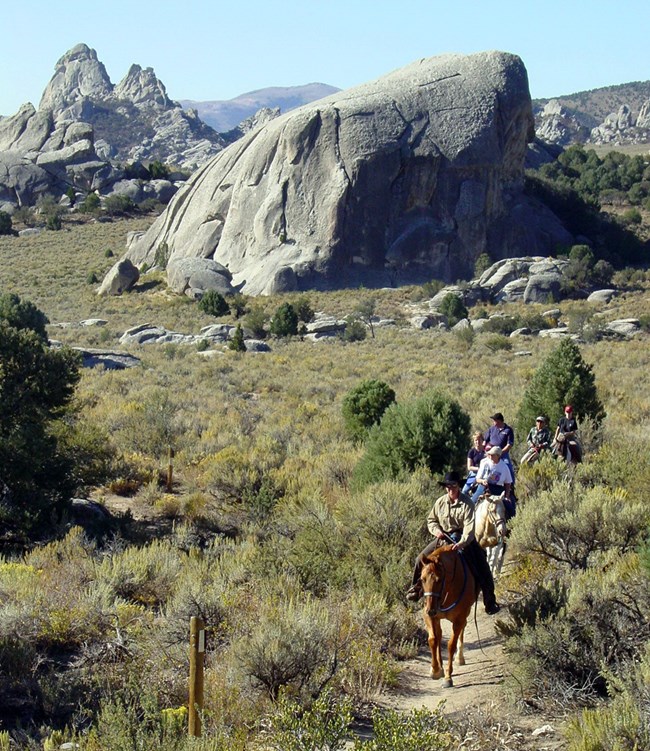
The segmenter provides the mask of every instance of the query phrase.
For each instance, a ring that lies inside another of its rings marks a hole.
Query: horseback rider
[[[569,464],[572,460],[580,462],[582,458],[582,449],[577,437],[578,430],[579,430],[577,421],[574,416],[573,408],[570,404],[565,406],[563,416],[559,421],[555,432],[553,448],[555,453],[561,455]]]
[[[520,461],[521,465],[534,461],[538,457],[541,452],[549,449],[551,440],[550,435],[550,431],[546,424],[546,418],[541,415],[536,418],[535,426],[530,429],[527,438],[528,449],[522,457]]]
[[[497,446],[492,446],[487,452],[486,456],[481,463],[476,478],[477,487],[470,499],[475,505],[486,491],[492,495],[504,495],[504,505],[506,509],[507,519],[512,518],[515,514],[515,502],[512,496],[513,479],[510,467],[502,458],[502,450]]]
[[[468,473],[462,492],[467,494],[471,491],[475,484],[475,480],[479,467],[480,463],[485,456],[483,435],[479,430],[473,434],[473,447],[469,449],[467,456],[467,469]]]
[[[486,613],[491,615],[499,612],[500,608],[496,601],[493,577],[487,562],[486,553],[476,542],[474,530],[474,505],[468,496],[460,491],[462,479],[458,472],[453,471],[447,473],[439,484],[446,489],[446,493],[436,500],[427,519],[427,527],[435,539],[421,551],[417,557],[413,573],[412,585],[406,594],[407,600],[416,601],[422,597],[421,575],[426,556],[440,546],[451,544],[452,549],[462,554],[476,580],[478,588],[483,592],[483,600]]]

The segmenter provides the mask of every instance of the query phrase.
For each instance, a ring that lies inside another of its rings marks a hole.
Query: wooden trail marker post
[[[173,489],[173,460],[175,453],[173,448],[169,445],[168,452],[168,456],[167,477],[166,484],[167,490],[170,494]]]
[[[205,638],[205,629],[203,620],[198,617],[190,617],[190,660],[188,730],[189,736],[196,737],[201,737],[201,719],[200,714],[203,709],[204,701],[204,674]]]

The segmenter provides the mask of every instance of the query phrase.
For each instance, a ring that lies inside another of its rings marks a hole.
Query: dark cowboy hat
[[[460,474],[456,471],[452,471],[446,473],[443,480],[439,482],[439,486],[447,487],[450,485],[461,485],[462,481]]]

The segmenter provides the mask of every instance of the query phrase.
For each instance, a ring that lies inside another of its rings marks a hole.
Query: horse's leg
[[[466,664],[464,656],[464,633],[465,627],[463,627],[459,635],[458,642],[458,649],[457,647],[458,655],[458,664],[462,666]]]
[[[431,652],[432,661],[430,674],[433,679],[437,679],[441,678],[443,674],[441,645],[442,639],[442,631],[439,618],[434,617],[429,619],[432,627],[429,631],[429,637],[428,641]]]
[[[466,618],[464,619],[455,619],[452,623],[452,632],[448,642],[448,660],[445,672],[445,679],[443,686],[446,688],[454,686],[452,677],[453,671],[453,662],[457,647],[457,644],[465,626]]]

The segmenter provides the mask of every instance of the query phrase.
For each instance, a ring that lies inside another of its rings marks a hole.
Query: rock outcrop
[[[526,71],[520,58],[500,51],[467,56],[449,55],[421,60],[373,82],[331,96],[276,118],[234,143],[191,177],[145,236],[131,245],[127,256],[136,264],[151,263],[159,246],[166,242],[173,260],[183,257],[211,258],[231,270],[234,285],[251,295],[315,287],[330,288],[353,284],[381,285],[437,278],[448,280],[469,277],[477,256],[486,251],[496,258],[532,253],[545,256],[566,233],[551,212],[545,212],[540,229],[541,206],[523,195],[523,166],[528,143],[533,137],[533,121]]]
[[[537,135],[543,142],[567,146],[573,143],[582,143],[586,145],[608,145],[650,144],[650,81],[607,87],[548,100],[534,101],[535,126]]]
[[[16,207],[34,204],[40,195],[47,193],[58,197],[71,187],[82,192],[98,190],[105,196],[124,175],[112,163],[149,162],[159,160],[190,171],[203,164],[222,149],[226,141],[200,119],[195,111],[185,111],[168,97],[166,90],[151,68],[132,65],[124,79],[114,87],[103,64],[98,60],[96,52],[84,44],[79,44],[60,58],[56,65],[54,75],[45,89],[38,110],[28,103],[22,106],[15,115],[0,119],[0,210],[13,211]],[[146,196],[167,201],[177,187],[159,186],[163,194],[150,185]]]

